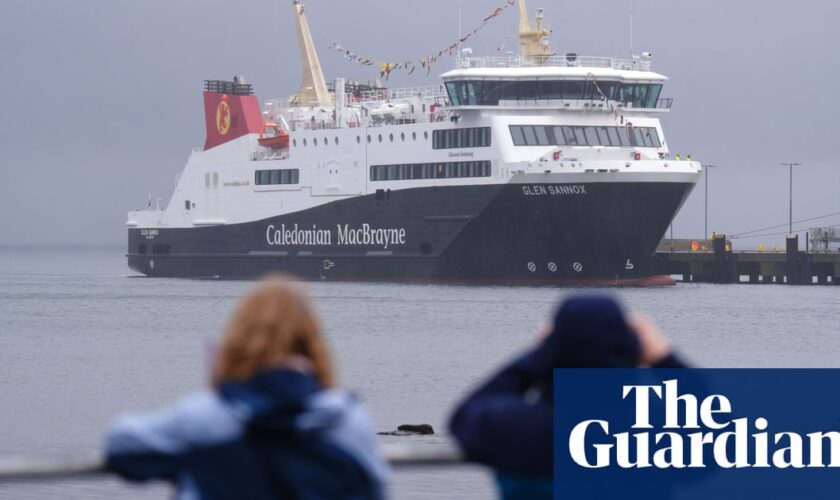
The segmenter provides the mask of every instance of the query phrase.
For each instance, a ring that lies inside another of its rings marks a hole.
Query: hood
[[[331,426],[340,416],[340,411],[330,411],[330,408],[312,408],[312,402],[323,389],[320,383],[313,375],[289,369],[275,369],[262,372],[245,382],[233,381],[222,383],[218,390],[222,398],[248,415],[249,427],[278,432],[290,432],[300,429],[299,420],[306,415],[311,420],[313,411],[319,415],[318,421],[322,427]]]
[[[563,303],[557,311],[552,331],[540,349],[540,356],[550,376],[551,368],[632,368],[638,366],[640,355],[639,339],[626,323],[624,312],[617,302],[610,297],[593,295],[572,298]]]

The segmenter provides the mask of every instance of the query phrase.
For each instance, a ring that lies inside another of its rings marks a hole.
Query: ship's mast
[[[524,61],[529,64],[539,65],[543,65],[549,57],[555,55],[548,38],[551,33],[551,28],[544,21],[543,14],[543,10],[539,9],[536,17],[533,23],[533,27],[528,15],[527,8],[525,0],[519,0],[520,21],[519,26],[519,32],[521,55]]]
[[[292,98],[293,104],[299,106],[320,106],[325,107],[332,106],[333,97],[328,91],[315,46],[312,38],[307,19],[304,12],[304,7],[300,0],[293,0],[293,9],[298,35],[298,39],[303,69],[303,75],[300,90]]]

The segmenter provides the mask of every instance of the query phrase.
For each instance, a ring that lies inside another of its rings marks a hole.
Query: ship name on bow
[[[552,185],[537,184],[533,185],[523,185],[521,188],[524,196],[564,196],[587,195],[586,186],[584,185]]]

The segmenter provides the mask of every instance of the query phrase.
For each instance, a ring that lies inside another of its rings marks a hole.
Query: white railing
[[[347,102],[362,102],[379,101],[395,99],[403,99],[415,97],[423,99],[428,99],[445,98],[447,94],[443,85],[387,89],[377,89],[361,92],[359,95],[347,93]]]
[[[430,100],[447,98],[447,93],[443,84],[438,85],[401,88],[388,88],[374,89],[363,91],[357,94],[353,93],[345,93],[347,103],[370,102],[414,98]],[[289,98],[277,99],[265,100],[264,105],[266,110],[274,110],[281,113],[285,110],[297,107],[289,104]]]
[[[635,57],[631,59],[623,59],[604,57],[580,56],[570,54],[566,56],[537,57],[507,56],[477,57],[462,57],[457,60],[457,66],[462,69],[471,68],[510,68],[533,67],[582,67],[609,68],[623,70],[651,71],[651,57]]]

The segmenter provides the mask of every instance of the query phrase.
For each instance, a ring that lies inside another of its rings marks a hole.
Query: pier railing
[[[8,457],[0,459],[0,484],[10,482],[35,482],[60,480],[103,479],[112,474],[106,467],[103,458],[99,456],[55,459],[45,458]],[[399,470],[409,468],[461,464],[465,463],[463,456],[458,448],[453,444],[420,445],[409,443],[389,443],[382,445],[381,449],[384,457],[394,469]]]

